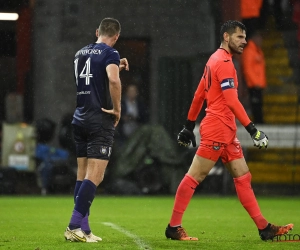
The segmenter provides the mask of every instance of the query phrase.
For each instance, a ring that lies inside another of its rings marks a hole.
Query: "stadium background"
[[[163,127],[171,141],[161,143],[161,148],[169,147],[177,159],[177,163],[159,158],[149,160],[147,154],[139,165],[140,171],[132,176],[132,187],[131,194],[139,193],[134,184],[139,183],[138,188],[147,193],[173,193],[178,181],[189,165],[194,149],[183,150],[174,143],[176,135],[184,121],[194,91],[202,74],[204,65],[208,57],[219,45],[219,27],[222,22],[229,19],[240,19],[239,0],[201,0],[171,1],[167,0],[153,1],[149,0],[137,1],[104,0],[100,1],[92,0],[85,4],[78,0],[66,1],[54,0],[50,2],[46,0],[16,1],[0,0],[0,12],[18,12],[20,18],[16,21],[0,21],[1,42],[0,51],[1,90],[0,95],[0,119],[2,124],[18,124],[22,122],[35,125],[37,120],[48,118],[58,124],[51,145],[55,147],[60,147],[59,133],[65,117],[73,111],[75,104],[73,77],[73,57],[75,52],[84,45],[95,40],[94,32],[102,18],[109,16],[118,19],[122,26],[121,38],[116,46],[122,56],[128,58],[130,65],[130,72],[122,72],[121,77],[123,85],[135,82],[139,84],[142,96],[149,108],[150,114],[149,127],[156,133],[160,132],[159,126]],[[242,127],[238,130],[253,177],[253,186],[256,192],[263,194],[270,193],[299,195],[300,172],[298,136],[299,111],[298,96],[299,73],[298,43],[296,38],[297,30],[291,19],[292,8],[284,8],[287,24],[285,30],[277,30],[274,23],[274,14],[270,12],[264,32],[264,48],[267,64],[267,74],[269,87],[264,97],[265,107],[264,111],[266,122],[261,129],[269,135],[270,147],[266,152],[251,148],[251,141]],[[28,171],[15,171],[6,175],[7,167],[2,156],[0,185],[3,193],[19,193],[23,194],[39,192],[36,179],[36,170]],[[198,192],[231,194],[233,191],[230,179],[218,163],[215,168]],[[58,170],[54,192],[71,193],[74,176],[67,167],[64,171]],[[99,192],[105,192],[105,188],[115,181],[120,186],[111,188],[111,192],[121,192],[123,185],[129,186],[128,180],[116,179],[112,170],[103,186],[99,188]],[[249,111],[247,96],[243,79],[239,79],[240,85],[239,89],[240,99]],[[236,56],[235,61],[238,73],[240,73],[240,59]],[[162,168],[163,172],[158,175],[157,166]],[[74,170],[74,160],[71,159],[70,167]],[[161,180],[160,176],[168,176],[168,180]],[[114,159],[110,165],[116,164],[119,159]],[[6,146],[2,140],[2,153]],[[140,147],[145,147],[146,142],[140,143]],[[288,6],[287,1],[282,1],[283,5]],[[9,175],[12,183],[7,183]],[[2,139],[4,135],[2,128]]]

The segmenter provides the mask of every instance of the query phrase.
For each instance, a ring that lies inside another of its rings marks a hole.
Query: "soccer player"
[[[129,65],[126,58],[120,59],[118,51],[113,48],[120,35],[121,27],[118,20],[111,18],[106,18],[101,21],[99,28],[96,31],[97,41],[82,48],[75,54],[74,65],[75,80],[77,88],[77,104],[72,121],[74,137],[76,145],[76,150],[78,167],[77,174],[77,180],[74,193],[75,206],[68,226],[64,234],[66,240],[81,242],[97,242],[103,240],[99,237],[92,233],[88,223],[89,210],[94,198],[97,186],[102,182],[107,165],[112,151],[115,129],[120,119],[121,107],[121,82],[119,77],[119,73],[122,69],[129,70]]]
[[[237,195],[241,203],[255,223],[258,229],[259,235],[262,240],[272,239],[274,236],[288,233],[293,228],[293,224],[289,224],[285,226],[277,226],[268,222],[262,214],[251,186],[251,174],[245,161],[240,143],[236,136],[236,126],[235,119],[236,117],[249,133],[256,147],[263,148],[267,148],[268,142],[268,138],[263,132],[258,130],[250,120],[238,98],[237,93],[238,82],[235,68],[232,59],[232,54],[241,54],[246,44],[246,28],[241,22],[235,21],[227,21],[222,26],[220,32],[221,44],[217,51],[211,55],[205,67],[204,73],[201,79],[196,91],[188,113],[187,120],[185,125],[178,135],[178,143],[184,146],[189,146],[191,142],[195,148],[196,144],[193,131],[197,117],[202,107],[204,99],[207,101],[206,115],[200,125],[200,130],[201,140],[191,165],[188,171],[179,185],[175,196],[175,200],[172,215],[169,223],[165,231],[165,236],[174,240],[199,240],[195,237],[189,237],[182,225],[182,217],[191,199],[196,188],[204,179],[220,157],[222,161],[233,177]]]

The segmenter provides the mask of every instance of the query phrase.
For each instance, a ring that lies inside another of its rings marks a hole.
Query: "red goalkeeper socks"
[[[251,186],[251,179],[252,175],[249,171],[248,173],[242,176],[235,178],[233,178],[238,198],[258,228],[259,229],[264,229],[267,225],[268,223],[261,213],[259,206]]]
[[[187,207],[193,195],[196,188],[199,184],[193,177],[187,174],[186,174],[179,185],[175,196],[175,200],[172,214],[170,222],[170,226],[172,227],[181,225],[182,221],[183,214]]]

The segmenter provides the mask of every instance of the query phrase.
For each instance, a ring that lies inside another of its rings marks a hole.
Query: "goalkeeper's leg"
[[[182,219],[183,215],[194,193],[196,188],[199,184],[206,176],[215,164],[215,161],[209,160],[199,156],[195,155],[191,166],[188,172],[184,177],[178,187],[175,197],[174,205],[172,214],[169,225],[166,230],[166,237],[179,240],[197,240],[197,238],[187,236],[186,232],[184,235],[180,234],[173,234],[171,229],[180,227],[181,229]],[[175,235],[174,237],[171,235]]]
[[[229,143],[221,156],[222,160],[226,167],[229,171],[233,178],[238,198],[258,228],[259,229],[264,229],[268,224],[267,220],[263,216],[261,212],[257,201],[252,188],[251,183],[251,174],[248,167],[243,154],[242,148],[238,140],[234,139],[230,145]]]
[[[237,194],[238,197],[241,203],[255,223],[259,230],[260,229],[264,229],[268,224],[267,220],[264,218],[262,214],[251,185],[251,177],[252,177],[250,172],[247,172],[247,173],[241,176],[234,178],[234,182]]]
[[[289,224],[284,226],[278,226],[271,224],[266,220],[262,214],[251,185],[251,177],[252,177],[244,158],[239,159],[235,160],[225,165],[229,170],[233,176],[235,186],[238,197],[241,203],[255,223],[258,229],[260,238],[263,240],[271,239],[277,235],[287,234],[293,227],[293,224]]]
[[[188,174],[186,174],[179,185],[176,193],[172,215],[170,221],[170,225],[171,227],[180,226],[182,223],[182,219],[184,212],[186,209],[193,195],[195,190],[199,183],[191,176]]]

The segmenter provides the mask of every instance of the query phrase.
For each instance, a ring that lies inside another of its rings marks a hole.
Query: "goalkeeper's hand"
[[[245,127],[246,129],[249,133],[250,134],[255,146],[261,149],[262,147],[267,148],[268,144],[268,138],[264,132],[262,131],[257,130],[257,129],[253,123],[251,122]]]
[[[179,145],[186,147],[188,147],[192,142],[193,147],[196,147],[196,143],[195,136],[193,132],[193,130],[195,126],[195,123],[196,122],[187,120],[185,125],[184,126],[184,127],[179,133],[177,137],[177,141]]]

